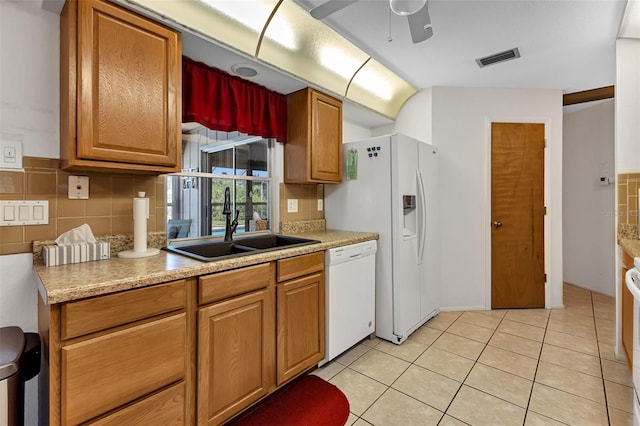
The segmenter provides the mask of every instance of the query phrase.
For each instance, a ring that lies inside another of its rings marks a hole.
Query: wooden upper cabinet
[[[288,140],[284,147],[284,153],[285,183],[340,183],[342,179],[342,102],[312,89],[307,88],[288,95],[287,99],[288,119]]]
[[[181,38],[178,32],[106,1],[98,0],[67,0],[61,15],[61,159],[63,169],[105,169],[154,173],[180,171],[181,143],[180,137],[181,109]]]

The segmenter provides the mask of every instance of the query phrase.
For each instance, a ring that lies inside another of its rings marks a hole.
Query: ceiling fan
[[[419,43],[428,39],[433,35],[433,30],[431,23],[427,5],[427,0],[389,0],[389,5],[392,12],[398,15],[407,17],[410,32],[413,43]],[[317,19],[323,19],[336,12],[358,1],[359,0],[329,0],[324,3],[310,10],[311,16]]]

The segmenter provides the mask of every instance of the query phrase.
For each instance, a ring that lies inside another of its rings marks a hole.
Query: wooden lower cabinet
[[[621,273],[622,313],[621,325],[622,333],[622,344],[629,366],[632,367],[633,357],[633,320],[634,298],[626,285],[625,276],[627,271],[633,267],[633,258],[627,252],[623,250],[622,264],[623,266]]]
[[[190,424],[194,419],[195,358],[194,354],[195,304],[195,279],[174,282],[55,305],[47,305],[39,300],[39,332],[42,338],[44,359],[47,366],[40,374],[41,404],[40,415],[41,423],[53,425],[100,424]]]
[[[198,358],[198,424],[217,425],[230,418],[269,393],[274,387],[274,311],[274,287],[270,287],[233,298],[199,309]]]
[[[280,386],[315,365],[324,358],[325,329],[324,253],[321,252],[278,261],[277,308],[277,385]]]
[[[219,425],[229,420],[291,380],[312,368],[324,358],[324,251],[222,272],[49,306],[41,297],[38,304],[38,329],[42,339],[45,368],[40,373],[40,424],[61,425],[91,424],[98,425]]]
[[[277,327],[278,331],[277,344],[277,384],[281,385],[315,365],[324,358],[324,273],[317,273],[277,285]]]

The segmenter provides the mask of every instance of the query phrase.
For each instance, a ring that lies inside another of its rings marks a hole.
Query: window
[[[183,130],[183,172],[167,176],[167,231],[169,239],[214,236],[224,236],[226,219],[223,213],[225,187],[229,187],[231,195],[232,221],[238,211],[238,226],[235,233],[242,233],[268,229],[270,214],[270,192],[271,186],[269,164],[269,154],[270,140],[238,133],[213,131],[200,126],[185,134]]]

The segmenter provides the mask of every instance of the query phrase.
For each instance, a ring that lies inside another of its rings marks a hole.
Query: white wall
[[[610,100],[564,115],[563,128],[563,255],[564,269],[563,273],[564,281],[604,294],[615,297],[616,270],[615,265],[616,237],[615,218],[615,184],[601,186],[598,181],[601,163],[606,163],[611,177],[615,177],[614,150],[614,100]]]
[[[4,137],[15,138],[23,141],[23,154],[29,156],[59,158],[59,15],[40,9],[41,1],[0,1],[0,132]],[[33,271],[31,254],[0,256],[0,326],[18,325],[25,331],[37,331],[37,288]],[[37,425],[37,377],[26,384],[25,425]]]
[[[399,113],[394,130],[439,146],[441,202],[440,209],[442,292],[441,306],[443,310],[464,309],[486,309],[490,308],[490,153],[490,122],[495,121],[544,123],[548,146],[545,152],[545,202],[549,212],[545,220],[545,259],[548,282],[546,286],[546,304],[548,308],[562,306],[562,94],[559,90],[497,89],[435,87],[420,92],[412,97]]]
[[[615,106],[615,163],[616,173],[635,173],[640,171],[640,145],[638,141],[640,136],[640,83],[640,39],[618,39],[616,43],[616,83]],[[619,359],[624,359],[621,343],[621,297],[616,297],[616,354]],[[621,286],[625,285],[620,276],[616,273],[616,296],[621,294]],[[616,252],[616,259],[617,271],[621,266],[621,252],[619,248]],[[618,202],[616,193],[616,207]]]
[[[615,95],[616,125],[616,173],[634,173],[640,171],[640,77],[640,39],[618,39],[616,43],[616,91]]]
[[[0,131],[5,134],[22,136],[23,144],[23,154],[27,156],[38,156],[59,159],[59,15],[40,9],[40,1],[0,1]]]
[[[342,135],[343,143],[347,142],[369,138],[373,135],[370,128],[357,124],[347,121],[343,121],[342,129],[343,131],[343,137]]]

